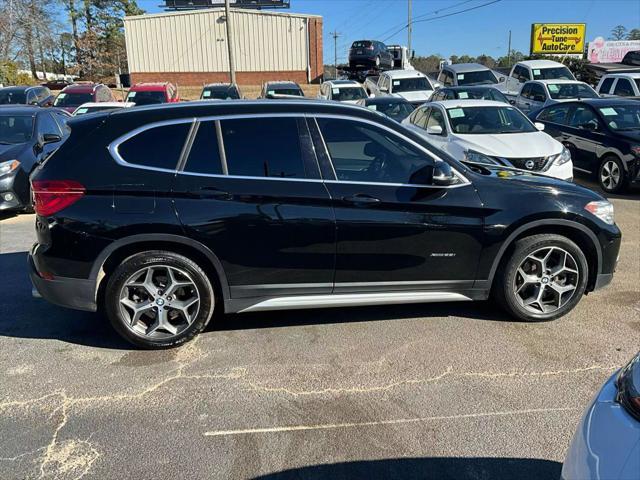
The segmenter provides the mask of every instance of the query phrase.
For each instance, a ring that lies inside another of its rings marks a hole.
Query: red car
[[[54,102],[54,106],[61,108],[72,114],[78,106],[88,102],[112,102],[116,100],[111,91],[108,87],[102,84],[88,83],[76,83],[66,87],[59,93]]]
[[[137,106],[144,105],[179,102],[180,100],[177,89],[173,84],[166,82],[161,83],[139,83],[132,86],[129,91],[125,102],[131,102],[136,104]]]

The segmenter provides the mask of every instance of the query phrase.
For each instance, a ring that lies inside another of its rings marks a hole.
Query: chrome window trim
[[[309,117],[318,118],[331,118],[347,120],[359,122],[371,125],[382,129],[399,139],[407,142],[430,157],[436,162],[446,162],[410,138],[402,136],[392,129],[384,125],[366,119],[342,115],[332,114],[308,114]],[[368,182],[349,181],[339,180],[336,174],[336,180],[324,181],[332,183],[350,183],[377,185],[400,186],[404,186],[426,188],[456,188],[472,184],[465,176],[452,166],[450,166],[455,174],[463,183],[447,186],[429,185],[402,183]],[[331,159],[323,137],[322,137],[328,157]]]
[[[107,147],[113,159],[120,165],[125,167],[183,175],[222,178],[281,181],[289,181],[319,183],[325,182],[329,183],[364,184],[396,187],[401,186],[424,188],[438,188],[442,189],[455,188],[471,185],[470,181],[460,172],[452,166],[451,167],[457,177],[462,181],[458,184],[449,186],[376,182],[364,182],[299,178],[263,177],[217,174],[205,174],[186,171],[180,169],[181,164],[185,166],[186,158],[182,155],[188,155],[191,145],[186,151],[187,143],[194,141],[191,135],[194,129],[192,125],[186,138],[178,161],[175,169],[168,169],[141,165],[128,162],[120,155],[119,150],[120,145],[141,133],[154,128],[185,123],[198,123],[208,121],[219,121],[229,119],[289,117],[310,119],[325,118],[330,118],[361,122],[384,130],[399,139],[407,142],[437,162],[446,162],[410,138],[403,136],[386,126],[371,120],[343,114],[292,112],[280,113],[248,113],[182,118],[153,122],[136,128],[115,139]],[[318,126],[327,156],[331,158],[320,130]],[[331,167],[335,170],[331,161]]]
[[[120,145],[141,133],[151,129],[165,126],[196,122],[199,119],[192,117],[188,118],[176,119],[155,122],[144,125],[128,132],[112,141],[107,147],[113,159],[122,166],[132,168],[176,174],[178,171],[178,167],[183,157],[179,158],[174,169],[167,169],[136,164],[128,162],[120,155],[119,149]],[[181,156],[184,152],[185,144],[190,140],[187,134],[181,152]]]

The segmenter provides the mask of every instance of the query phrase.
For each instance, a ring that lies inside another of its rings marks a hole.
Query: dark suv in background
[[[512,317],[526,321],[552,320],[568,313],[585,293],[608,284],[612,279],[621,239],[611,204],[598,194],[577,185],[517,170],[458,162],[392,120],[363,107],[316,101],[235,101],[150,107],[86,116],[70,121],[71,137],[31,176],[35,202],[37,239],[29,257],[32,282],[43,297],[58,305],[93,311],[103,307],[116,330],[131,342],[146,347],[175,346],[190,339],[203,330],[214,312],[245,312],[284,309],[452,301],[484,300],[492,294]]]
[[[15,86],[11,87],[0,88],[0,105],[27,105],[43,107],[51,107],[54,102],[54,97],[48,88],[43,86]]]
[[[351,69],[366,68],[392,69],[394,62],[393,54],[389,52],[385,44],[381,42],[373,40],[359,40],[352,43],[349,53],[349,65]]]

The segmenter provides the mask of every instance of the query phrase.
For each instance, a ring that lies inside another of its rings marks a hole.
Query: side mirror
[[[375,95],[372,93],[371,93],[367,96],[370,98],[375,98]]]
[[[545,125],[543,123],[539,122],[535,122],[534,125],[536,128],[536,129],[540,131],[544,131],[545,127]]]
[[[427,130],[427,134],[434,135],[441,135],[443,134],[443,130],[441,126],[439,125],[433,125],[435,126],[431,126],[427,127],[426,132]]]
[[[509,99],[509,103],[512,105],[516,105],[516,103],[515,99]]]
[[[381,87],[378,89],[382,92],[388,92],[388,88],[386,87]]]
[[[580,125],[580,127],[590,131],[597,131],[599,128],[598,124],[596,122],[592,121],[591,121],[584,124]]]
[[[436,163],[433,172],[433,177],[432,184],[438,186],[448,186],[453,185],[457,182],[457,178],[454,173],[450,165],[444,161],[440,161]]]
[[[499,79],[499,83],[504,83],[506,80],[506,78],[504,77],[500,77]]]
[[[62,138],[60,135],[56,134],[45,133],[41,138],[41,144],[44,145],[58,142],[62,140]]]
[[[411,59],[414,59],[415,57],[415,50],[412,50],[411,55]]]

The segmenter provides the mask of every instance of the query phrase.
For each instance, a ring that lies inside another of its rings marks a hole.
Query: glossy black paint
[[[586,106],[598,120],[598,126],[596,130],[557,123],[544,120],[541,115],[558,104],[552,105],[538,110],[529,114],[530,120],[545,124],[545,132],[564,144],[567,149],[571,152],[574,168],[593,174],[597,173],[605,157],[614,156],[621,160],[626,172],[627,181],[632,184],[640,182],[640,156],[632,150],[632,146],[638,148],[640,144],[640,130],[624,131],[617,131],[610,128],[597,108],[638,103],[633,100],[623,99],[603,98],[569,102],[561,104],[570,107],[565,120],[571,117],[572,113],[577,107]]]
[[[392,69],[394,60],[393,53],[389,52],[385,44],[381,42],[373,40],[361,40],[353,43],[349,51],[348,59],[350,67],[354,69],[360,67],[377,67],[385,69]],[[367,46],[356,46],[360,44],[367,44]]]
[[[613,273],[621,238],[618,228],[602,222],[583,209],[588,202],[603,198],[586,188],[546,177],[497,170],[471,169],[430,146],[422,138],[393,121],[364,108],[326,102],[272,101],[228,102],[201,102],[100,113],[71,120],[72,135],[34,175],[32,179],[73,179],[84,185],[87,193],[81,200],[51,217],[37,219],[38,246],[32,254],[34,275],[93,282],[95,296],[69,306],[96,302],[100,282],[118,260],[138,249],[173,248],[195,256],[215,274],[227,306],[233,300],[288,294],[409,289],[435,289],[466,293],[473,298],[486,298],[500,259],[514,240],[527,232],[564,232],[593,253],[590,289],[595,288],[597,277]],[[180,170],[145,169],[116,163],[107,148],[113,141],[135,129],[156,122],[230,115],[284,115],[294,117],[310,126],[301,143],[307,159],[311,154],[318,167],[306,179],[233,177],[225,175],[194,175]],[[434,165],[437,157],[446,161],[467,180],[451,187],[336,182],[320,134],[310,119],[315,115],[336,115],[379,125],[421,146]]]
[[[0,144],[0,163],[17,159],[21,164],[16,170],[4,175],[0,175],[0,210],[9,211],[18,211],[30,207],[31,203],[29,180],[29,176],[36,166],[47,158],[51,153],[57,149],[68,136],[68,131],[57,121],[64,122],[70,117],[67,113],[57,109],[43,109],[39,107],[23,106],[0,106],[0,116],[5,115],[9,116],[14,115],[33,117],[34,129],[30,140],[23,143],[11,144]],[[47,144],[43,137],[44,133],[58,135],[60,139]],[[2,193],[14,193],[15,200],[7,201],[2,197]],[[55,131],[50,131],[52,126],[56,127]]]

